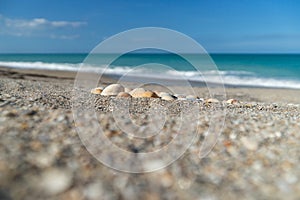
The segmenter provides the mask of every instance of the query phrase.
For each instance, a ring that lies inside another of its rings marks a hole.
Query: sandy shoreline
[[[289,103],[300,104],[300,90],[296,89],[276,88],[252,87],[239,87],[235,86],[225,85],[226,93],[228,99],[232,98],[236,98],[243,101],[251,101],[271,103]],[[76,76],[76,72],[72,71],[52,70],[41,70],[10,68],[0,66],[0,77],[7,77],[21,79],[38,80],[42,80],[44,79],[49,80],[53,79],[56,80],[60,79],[65,80],[69,80],[72,82]],[[101,80],[104,86],[111,83],[115,83],[119,77],[114,75],[102,75]],[[205,91],[206,84],[202,83],[195,83],[191,82],[191,84],[195,90]],[[90,74],[90,76],[95,76],[95,74]]]
[[[210,125],[211,113],[225,107],[220,104],[199,104],[199,120],[197,124],[197,131],[200,136],[182,157],[168,167],[156,172],[141,174],[132,174],[116,171],[105,166],[89,153],[81,141],[76,131],[72,110],[72,94],[74,73],[54,71],[38,71],[0,68],[0,199],[163,199],[298,199],[300,195],[300,162],[299,158],[300,150],[300,108],[299,104],[300,90],[255,88],[226,88],[227,98],[237,98],[241,103],[234,105],[225,105],[226,115],[224,127],[213,150],[204,159],[199,159],[199,148],[203,141],[202,135]],[[113,99],[108,97],[94,96],[88,92],[84,103],[96,105],[98,121],[105,130],[104,134],[115,144],[128,151],[136,153],[152,151],[154,147],[163,146],[172,137],[179,123],[177,114],[182,103],[172,104],[170,117],[166,119],[165,136],[141,142],[128,139],[114,124],[114,117],[111,112]],[[132,119],[143,128],[149,123],[146,113],[153,100],[132,99],[131,103]],[[194,88],[205,98],[210,97],[205,88]],[[103,86],[116,80],[112,77],[105,77]],[[167,102],[157,100],[159,105],[168,105]],[[110,152],[111,157],[118,156],[114,152]],[[187,108],[192,104],[186,103]],[[183,135],[188,133],[182,130]],[[221,127],[214,130],[220,131]],[[87,129],[96,128],[92,126]]]

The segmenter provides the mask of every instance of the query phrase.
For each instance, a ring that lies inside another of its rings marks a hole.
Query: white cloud
[[[86,22],[76,21],[54,21],[48,20],[44,18],[24,19],[14,19],[5,17],[2,15],[0,15],[0,34],[12,35],[17,36],[46,36],[54,39],[53,35],[55,35],[55,38],[65,39],[73,39],[78,37],[78,35],[75,36],[74,34],[66,35],[65,34],[59,35],[55,34],[56,31],[67,31],[87,25],[87,23]]]
[[[76,28],[81,26],[86,25],[86,22],[82,22],[58,21],[50,21],[44,18],[37,18],[29,20],[25,20],[4,18],[5,25],[9,27],[24,28],[31,28],[29,29],[36,28],[56,28],[71,27]]]
[[[78,38],[79,37],[78,33],[77,35],[57,35],[53,34],[49,36],[51,37],[49,38],[56,39],[61,39],[70,40]]]
[[[54,22],[50,22],[53,27],[63,27],[70,26],[75,28],[78,27],[88,24],[85,22],[76,22],[60,21],[52,21]]]

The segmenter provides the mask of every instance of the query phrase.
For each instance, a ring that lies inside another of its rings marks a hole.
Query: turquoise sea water
[[[210,55],[217,68],[211,68],[204,58],[198,55],[186,55],[191,60],[203,60],[200,70],[197,71],[191,64],[178,55],[172,54],[161,54],[140,53],[136,54],[127,54],[120,57],[110,64],[109,70],[105,72],[122,75],[139,66],[145,64],[149,64],[140,73],[144,75],[148,75],[147,69],[151,69],[152,63],[158,63],[172,68],[173,71],[168,71],[166,68],[163,72],[154,67],[151,71],[151,75],[155,75],[156,72],[158,76],[176,79],[178,75],[187,79],[195,81],[202,81],[201,75],[207,76],[212,82],[220,80],[215,77],[220,74],[225,84],[237,86],[249,86],[291,88],[300,89],[300,54],[212,54]],[[82,63],[85,62],[87,69],[94,69],[105,68],[107,63],[103,62],[103,58],[106,59],[114,55],[100,55],[90,56],[87,62],[85,59],[88,54],[0,54],[0,66],[36,69],[71,70],[78,70]],[[179,73],[171,73],[176,71]]]

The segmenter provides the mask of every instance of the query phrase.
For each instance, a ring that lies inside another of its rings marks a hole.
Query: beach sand
[[[76,73],[72,72],[10,69],[1,67],[0,73],[0,199],[148,199],[293,199],[300,199],[300,158],[300,91],[288,89],[252,88],[226,87],[227,99],[236,98],[240,103],[234,104],[225,104],[219,103],[211,104],[199,102],[197,128],[199,135],[184,155],[167,167],[151,173],[132,174],[111,169],[100,162],[87,151],[75,129],[81,126],[74,122],[72,107],[73,84]],[[167,143],[178,125],[178,113],[195,104],[185,101],[185,107],[177,102],[168,107],[171,118],[166,120],[165,137],[144,141],[132,141],[115,127],[112,103],[114,98],[87,93],[83,105],[94,105],[99,122],[104,129],[104,133],[115,144],[130,152],[141,153],[152,151],[157,146],[161,147]],[[220,110],[222,114],[225,108],[224,127],[216,127],[215,131],[222,131],[212,151],[203,158],[199,158],[200,148],[204,139],[203,135],[212,122],[210,117],[212,112]],[[130,110],[132,119],[142,126],[148,123],[145,113],[153,102],[163,106],[168,106],[167,102],[157,99],[132,99]],[[210,97],[205,87],[194,88],[205,99]],[[105,76],[102,80],[103,86],[116,81],[115,77]],[[191,122],[186,117],[187,131]],[[110,152],[113,158],[119,152]],[[182,135],[187,134],[183,128]],[[96,128],[91,126],[86,129]]]

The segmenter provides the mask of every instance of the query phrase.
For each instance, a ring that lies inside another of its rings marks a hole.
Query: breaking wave
[[[246,71],[219,71],[215,70],[199,72],[197,71],[185,71],[167,70],[162,73],[155,73],[155,71],[150,73],[144,68],[134,70],[133,75],[143,77],[151,77],[171,79],[180,79],[184,78],[193,81],[197,81],[202,82],[206,80],[213,83],[225,84],[240,87],[244,86],[257,87],[284,88],[300,89],[300,81],[296,80],[289,80],[277,78],[264,77],[258,76],[255,73]],[[88,65],[81,63],[71,64],[73,63],[56,63],[34,62],[0,62],[0,66],[6,67],[26,69],[53,70],[78,71],[81,66],[84,70],[89,71],[101,72],[109,74],[119,75],[130,74],[134,68],[127,66],[116,66],[108,68],[105,68],[105,66],[98,66]]]

